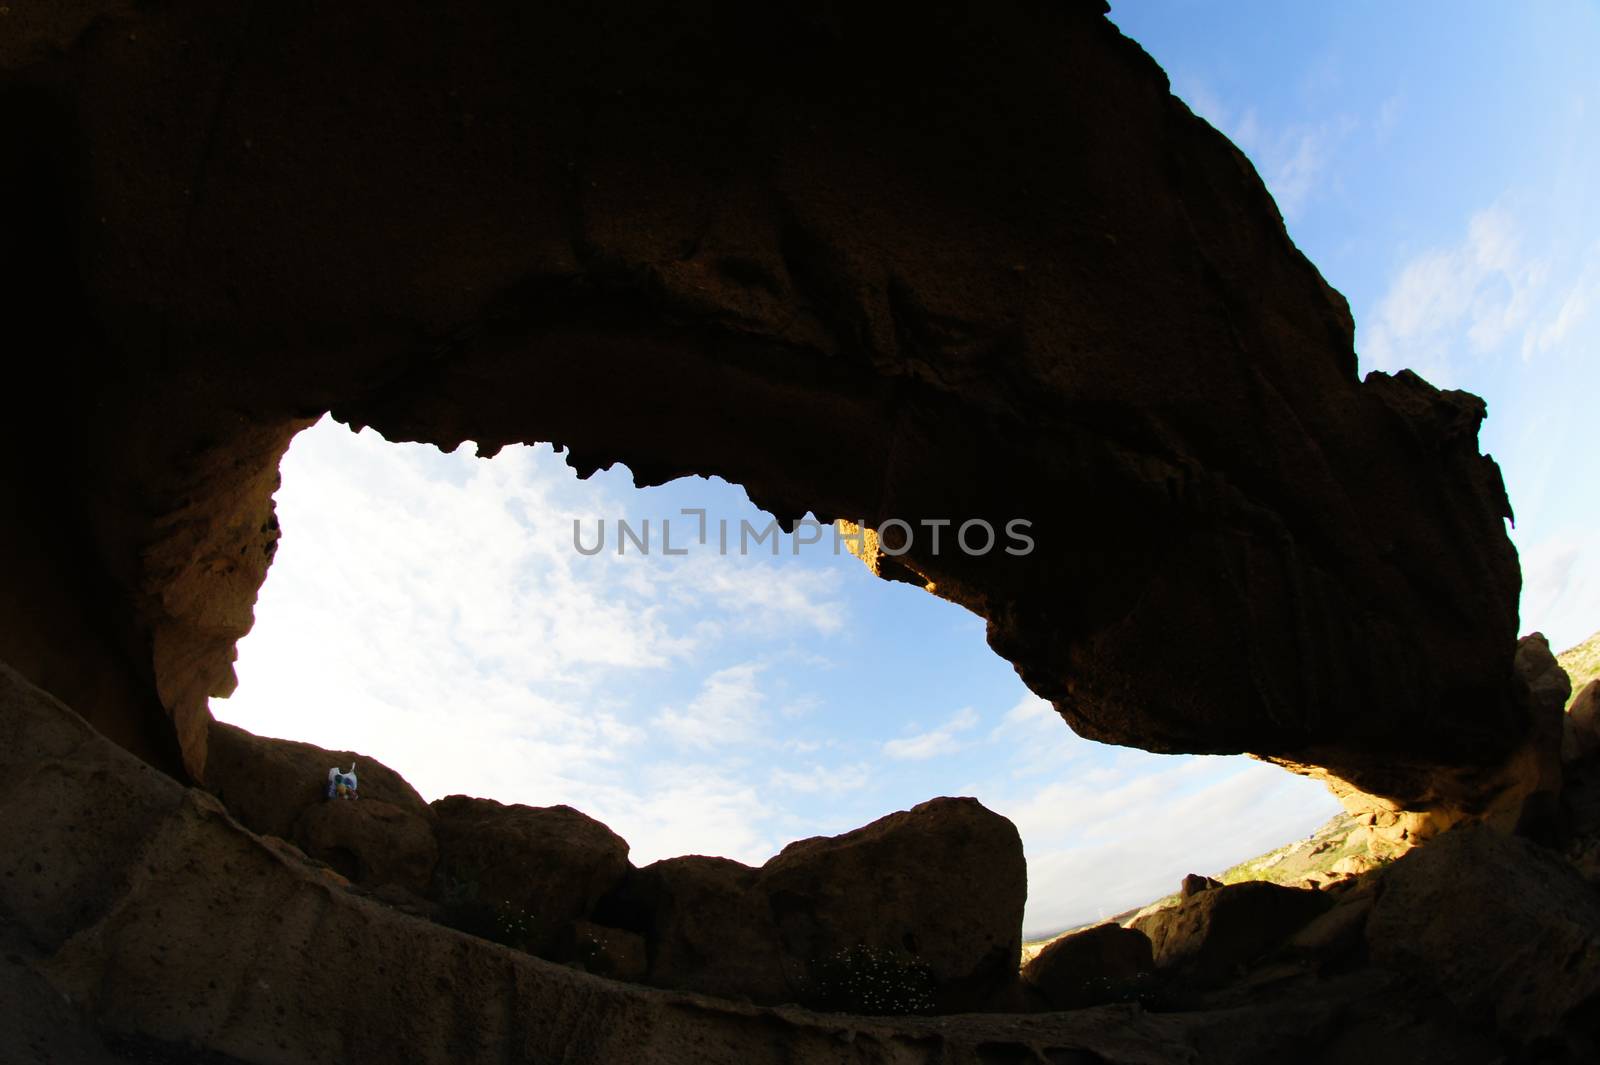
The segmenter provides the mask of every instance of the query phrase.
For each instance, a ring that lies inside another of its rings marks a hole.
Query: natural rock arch
[[[1466,804],[1527,728],[1512,668],[1519,576],[1498,469],[1475,445],[1483,402],[1407,375],[1358,377],[1348,307],[1295,248],[1254,170],[1234,147],[1170,95],[1162,71],[1089,3],[782,7],[711,0],[664,9],[490,3],[468,14],[432,3],[136,5],[107,0],[43,14],[13,10],[0,51],[7,295],[28,407],[5,427],[6,474],[25,502],[0,521],[0,541],[22,576],[0,626],[0,656],[157,766],[203,776],[206,699],[232,688],[231,656],[273,552],[275,466],[292,433],[325,410],[399,440],[562,443],[580,473],[620,459],[646,484],[693,472],[726,476],[779,516],[1031,519],[1039,550],[1025,558],[926,553],[872,560],[879,575],[911,578],[988,618],[990,644],[1084,736],[1163,751],[1251,752],[1326,770],[1405,805]]]

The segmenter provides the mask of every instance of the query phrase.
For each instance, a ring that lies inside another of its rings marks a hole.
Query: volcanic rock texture
[[[1090,3],[802,5],[449,5],[400,0],[335,5],[86,2],[11,6],[0,42],[0,198],[8,347],[18,363],[0,453],[17,505],[0,517],[0,545],[17,580],[0,613],[0,655],[155,766],[204,777],[206,698],[232,689],[231,659],[274,549],[276,463],[292,434],[324,412],[395,438],[495,450],[512,441],[557,441],[580,472],[622,460],[643,485],[690,473],[724,475],[780,517],[1031,521],[1032,554],[936,552],[927,534],[874,570],[923,583],[989,619],[989,643],[1084,736],[1162,751],[1253,752],[1329,772],[1404,805],[1473,804],[1477,769],[1500,763],[1528,728],[1510,666],[1519,578],[1498,470],[1475,445],[1484,404],[1406,374],[1358,376],[1348,307],[1295,248],[1259,178],[1239,151],[1171,95],[1163,72]]]

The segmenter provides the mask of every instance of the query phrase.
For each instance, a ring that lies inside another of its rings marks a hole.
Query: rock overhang
[[[20,339],[29,409],[6,427],[12,477],[28,500],[5,520],[17,565],[34,573],[0,632],[0,653],[157,765],[202,776],[207,698],[232,690],[231,659],[279,534],[271,509],[277,462],[293,433],[324,411],[397,440],[562,443],[580,473],[621,460],[646,484],[689,473],[723,475],[780,517],[1030,519],[1039,548],[1024,559],[910,552],[884,573],[914,576],[987,619],[990,644],[1084,736],[1163,751],[1250,752],[1325,770],[1401,804],[1461,803],[1528,731],[1512,667],[1519,577],[1498,470],[1475,444],[1483,403],[1406,374],[1358,376],[1349,309],[1292,244],[1262,183],[1239,151],[1171,96],[1162,71],[1090,4],[1007,3],[984,11],[759,7],[702,0],[648,32],[622,8],[594,14],[497,2],[464,17],[414,2],[306,13],[241,4],[153,9],[87,4],[81,22],[12,12],[15,45],[1,53],[8,216],[19,250],[4,267]]]

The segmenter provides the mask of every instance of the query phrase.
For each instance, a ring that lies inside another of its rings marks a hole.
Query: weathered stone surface
[[[1377,879],[1369,880],[1339,895],[1332,908],[1315,917],[1292,935],[1285,944],[1292,954],[1311,957],[1320,962],[1341,963],[1363,948],[1366,923],[1377,896]]]
[[[257,832],[293,840],[296,826],[304,816],[324,803],[328,769],[336,765],[345,768],[357,764],[360,802],[379,801],[425,820],[429,815],[428,805],[401,775],[370,756],[348,751],[331,751],[309,743],[258,736],[231,724],[212,720],[209,725],[207,778],[204,784],[242,824]]]
[[[835,17],[812,7],[697,0],[660,25],[624,5],[604,13],[499,0],[464,16],[420,0],[346,4],[331,12],[281,5],[148,6],[106,3],[12,6],[0,63],[0,223],[11,242],[0,279],[11,349],[52,353],[22,362],[11,386],[31,399],[0,427],[0,473],[30,505],[4,514],[0,542],[21,582],[0,617],[0,651],[155,764],[204,775],[207,699],[233,689],[232,654],[279,535],[269,499],[288,438],[325,410],[399,440],[564,443],[580,472],[624,460],[643,484],[693,472],[728,477],[775,514],[861,518],[1031,520],[1032,554],[934,552],[926,535],[875,572],[918,580],[986,617],[990,643],[1085,736],[1166,751],[1252,751],[1327,770],[1406,805],[1472,802],[1477,778],[1440,767],[1491,768],[1525,729],[1511,677],[1518,581],[1498,469],[1476,448],[1483,403],[1403,373],[1359,376],[1348,307],[1295,248],[1250,162],[1170,94],[1164,74],[1091,3],[1004,2],[945,19],[898,1]]]
[[[543,955],[551,952],[570,935],[570,923],[590,916],[598,899],[618,885],[629,870],[628,843],[601,823],[567,806],[533,807],[455,795],[431,803],[439,849],[440,892],[463,892],[476,900],[528,921],[527,948]]]
[[[1142,932],[1112,923],[1097,926],[1062,937],[1048,945],[1022,969],[1022,980],[1043,995],[1055,1009],[1072,1009],[1112,1000],[1130,981],[1155,970],[1151,940]]]
[[[632,982],[639,982],[645,978],[649,965],[647,947],[644,937],[634,933],[579,919],[570,925],[571,943],[563,952],[569,963],[596,975]]]
[[[1198,874],[1185,874],[1185,876],[1180,887],[1180,897],[1186,899],[1200,892],[1212,889],[1221,886],[1220,882],[1213,878]]]
[[[378,799],[363,799],[356,801],[325,801],[307,808],[296,823],[293,839],[310,855],[320,858],[353,882],[375,889],[390,884],[420,896],[431,892],[438,850],[430,820],[412,811]]]
[[[1199,893],[1172,908],[1160,910],[1134,922],[1133,927],[1147,935],[1152,942],[1155,964],[1159,969],[1181,971],[1201,981],[1220,980],[1286,942],[1295,932],[1328,908],[1330,902],[1319,892],[1254,881],[1227,885]]]
[[[1253,990],[1247,1004],[1161,1014],[1130,1005],[1041,1015],[871,1019],[748,1006],[603,980],[397,913],[321,878],[298,851],[242,828],[208,793],[183,788],[117,747],[59,704],[0,667],[0,833],[9,833],[0,852],[0,911],[27,942],[5,961],[22,969],[1,977],[21,993],[0,999],[0,1030],[25,1037],[50,1019],[78,1061],[100,1064],[95,1039],[118,1044],[118,1060],[288,1062],[337,1061],[352,1065],[500,1065],[508,1061],[604,1062],[608,1065],[993,1065],[997,1062],[1090,1061],[1112,1065],[1244,1065],[1264,1060],[1303,1060],[1310,1045],[1330,1060],[1486,1062],[1504,1060],[1516,1033],[1492,1040],[1421,984],[1381,971],[1355,973],[1340,981],[1269,985]],[[42,859],[39,843],[62,838],[73,846]],[[94,875],[69,884],[72,867]],[[75,1008],[49,1012],[68,994]]]
[[[987,1008],[1015,981],[1019,963],[1022,913],[1026,895],[1026,866],[1014,825],[970,798],[938,798],[836,837],[818,837],[792,843],[758,870],[724,858],[692,856],[664,860],[641,869],[603,908],[609,921],[645,935],[650,945],[649,983],[766,1003],[811,1002],[817,966],[860,946],[926,970],[933,983],[936,1006],[945,1011]]]
[[[1567,746],[1564,752],[1566,761],[1579,761],[1593,756],[1596,751],[1600,751],[1600,679],[1589,683],[1572,702],[1567,712]]]
[[[1463,826],[1398,860],[1384,871],[1382,889],[1366,925],[1367,948],[1376,963],[1436,985],[1465,1015],[1490,1019],[1501,1034],[1524,1041],[1547,1037],[1586,1039],[1589,1054],[1600,1049],[1600,895],[1566,862],[1527,840],[1502,835],[1482,826]]]
[[[645,927],[651,953],[647,981],[653,985],[766,1003],[799,1002],[805,997],[804,970],[786,970],[767,898],[757,887],[758,870],[723,857],[686,856],[659,861],[643,868],[630,886],[630,895],[647,915]]]
[[[1018,972],[1027,878],[1021,840],[1011,822],[970,798],[937,798],[837,837],[818,837],[789,844],[761,868],[757,886],[767,900],[782,951],[792,967],[835,955],[857,944],[905,955],[929,970],[944,1009],[977,1008]]]
[[[977,1063],[979,1043],[1060,1044],[1066,1030],[1042,1025],[1027,1033],[1003,1024],[959,1034],[912,1021],[900,1029],[752,1008],[614,984],[400,914],[319,880],[296,854],[242,828],[205,792],[185,788],[119,749],[66,709],[0,666],[0,832],[6,832],[0,910],[26,940],[27,953],[12,952],[17,971],[0,974],[20,994],[0,1000],[0,1030],[25,1036],[35,1028],[19,1011],[70,996],[77,1009],[57,1009],[59,1050],[83,1049],[82,1061],[96,1061],[97,1039],[128,1039],[253,1062],[342,1061],[354,1065],[406,1062],[469,1065],[521,1061],[792,1063],[893,1060]],[[1072,1044],[1098,1047],[1116,1060],[1158,1063],[1181,1051],[1178,1033],[1135,1033],[1090,1018],[1071,1034]],[[60,852],[16,846],[25,817],[29,832],[72,841]],[[68,861],[81,862],[94,876],[72,884]]]

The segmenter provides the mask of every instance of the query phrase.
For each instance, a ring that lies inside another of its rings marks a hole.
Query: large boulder
[[[1508,1039],[1571,1041],[1579,1061],[1600,1052],[1600,896],[1571,865],[1533,842],[1478,826],[1462,826],[1397,861],[1382,872],[1382,889],[1366,922],[1366,944],[1374,962],[1438,987],[1466,1016],[1484,1019]]]
[[[1286,887],[1263,881],[1247,881],[1198,892],[1174,906],[1137,918],[1132,926],[1150,937],[1157,969],[1174,971],[1202,982],[1214,982],[1229,976],[1285,943],[1293,934],[1327,909],[1331,901],[1320,891]]]
[[[1020,959],[1022,916],[1027,894],[1026,866],[1020,838],[1012,823],[971,798],[936,798],[837,837],[819,837],[791,843],[762,867],[757,886],[768,902],[782,952],[792,965],[808,965],[860,945],[903,957],[927,970],[934,983],[939,1004],[946,1009],[976,1008],[1016,975]]]
[[[766,1003],[800,1002],[805,996],[804,973],[785,969],[768,900],[758,885],[758,870],[729,859],[695,855],[663,860],[642,868],[629,886],[629,894],[645,912],[650,960],[646,980],[653,985]]]
[[[308,854],[322,860],[355,883],[374,888],[389,886],[402,888],[414,896],[424,896],[431,890],[438,850],[430,820],[409,809],[376,798],[356,801],[325,801],[307,808],[296,823],[293,840]]]
[[[208,757],[205,785],[243,825],[259,833],[291,838],[303,814],[324,802],[328,770],[335,765],[345,769],[356,763],[361,801],[378,800],[416,817],[428,818],[428,805],[400,774],[370,756],[349,751],[334,751],[304,742],[259,736],[232,724],[212,719],[208,727]]]
[[[440,853],[436,889],[440,897],[487,906],[518,926],[517,942],[536,953],[549,954],[572,940],[572,922],[588,917],[599,899],[620,883],[630,868],[627,843],[603,824],[567,806],[534,807],[454,794],[430,804]]]
[[[1152,941],[1141,931],[1113,923],[1099,925],[1061,937],[1045,946],[1022,970],[1022,981],[1040,993],[1056,1009],[1071,1009],[1112,1001],[1125,995],[1140,978],[1155,971]]]
[[[1589,758],[1600,750],[1600,678],[1588,683],[1571,703],[1568,709],[1563,742],[1563,761],[1578,762]]]
[[[987,1007],[1016,982],[1027,874],[1020,841],[1013,824],[969,798],[938,798],[836,837],[818,837],[792,843],[758,870],[725,858],[690,856],[664,860],[641,869],[601,907],[600,919],[645,934],[651,954],[647,980],[653,984],[769,1003],[821,1001],[824,983],[850,980],[872,967],[894,980],[926,982],[935,1008],[953,1010]]]

